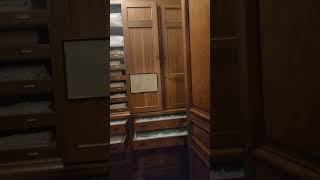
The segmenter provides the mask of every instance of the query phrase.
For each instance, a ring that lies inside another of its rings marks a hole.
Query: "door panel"
[[[133,94],[130,89],[131,85],[128,81],[129,86],[128,99],[130,112],[134,113],[156,111],[162,109],[162,101],[160,65],[159,50],[158,24],[157,7],[156,2],[141,2],[129,1],[131,2],[126,2],[123,10],[125,43],[127,74],[129,75],[151,73],[157,74],[158,78],[158,91],[156,92],[139,93]]]
[[[182,25],[181,10],[180,6],[165,5],[161,7],[162,23],[162,34],[163,50],[164,72],[165,91],[166,103],[166,108],[170,109],[175,108],[181,108],[185,107],[185,95],[184,91],[185,87],[184,78],[184,67],[182,43]]]
[[[210,76],[211,72],[210,41],[210,0],[183,0],[182,3],[183,15],[184,53],[186,73],[187,100],[188,119],[190,123],[189,137],[190,159],[190,173],[191,180],[200,180],[209,179],[211,150],[210,143],[208,145],[210,134],[210,126],[211,120],[210,116],[211,108],[210,97],[211,99],[210,89],[211,91],[210,82],[211,78]]]
[[[106,17],[107,8],[106,1],[102,0],[92,1],[88,0],[80,1],[73,0],[61,1],[57,0],[51,2],[52,8],[55,9],[52,14],[52,18],[51,25],[55,28],[52,28],[52,35],[50,39],[54,53],[54,61],[57,67],[56,70],[57,77],[54,81],[54,86],[58,94],[56,103],[60,105],[57,109],[59,116],[59,123],[57,127],[58,147],[65,163],[73,163],[108,160],[109,155],[108,151],[109,135],[109,102],[107,98],[72,100],[68,100],[66,96],[67,89],[66,82],[66,73],[64,69],[65,65],[64,58],[63,41],[73,39],[104,39],[108,36],[107,29],[107,15]],[[57,11],[59,9],[62,11]]]

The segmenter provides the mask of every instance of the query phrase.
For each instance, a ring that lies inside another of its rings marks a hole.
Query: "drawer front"
[[[37,115],[29,115],[21,116],[5,117],[1,117],[1,124],[0,129],[1,131],[12,130],[16,130],[29,129],[41,127],[41,128],[55,126],[56,124],[56,118],[55,114],[47,114],[39,115],[41,114]]]
[[[111,100],[110,98],[110,103],[122,103],[127,102],[127,98],[112,98]]]
[[[50,54],[50,47],[47,45],[38,45],[40,46],[32,47],[25,47],[7,48],[0,48],[1,56],[1,61],[7,61],[23,59],[30,59],[34,60],[39,59],[48,59],[51,57]]]
[[[122,134],[126,134],[126,129],[127,125],[123,124],[125,125],[117,125],[111,126],[111,136],[116,135]]]
[[[16,150],[0,151],[0,162],[6,162],[23,161],[39,159],[50,158],[57,157],[57,153],[55,147],[51,147],[49,148],[38,148],[26,149]]]
[[[24,95],[33,94],[38,93],[36,94],[43,93],[48,93],[52,91],[52,85],[50,80],[45,80],[41,81],[37,81],[21,82],[10,82],[0,83],[1,86],[0,93],[1,96],[20,95]]]
[[[186,121],[186,119],[172,119],[174,120],[157,121],[151,122],[139,123],[135,123],[134,127],[136,132],[150,131],[155,130],[168,129],[172,129],[185,127],[187,126]]]
[[[0,27],[7,27],[26,26],[31,26],[44,25],[48,24],[48,12],[45,10],[37,11],[30,11],[16,12],[0,13]]]
[[[114,144],[110,145],[110,152],[111,154],[115,154],[124,153],[125,151],[125,144],[123,143],[119,143],[121,144]]]
[[[194,124],[192,124],[192,137],[193,137],[199,140],[202,144],[206,146],[207,149],[210,149],[210,134],[209,134],[204,130],[198,126]]]
[[[188,139],[184,136],[180,136],[182,137],[173,137],[163,138],[144,140],[134,141],[133,144],[133,149],[136,150],[142,150],[155,149],[171,147],[182,146],[186,145],[186,140]]]
[[[155,152],[156,151],[149,152],[143,152],[143,154],[137,155],[137,154],[133,157],[135,157],[135,161],[134,161],[136,169],[142,169],[147,170],[149,169],[174,167],[179,166],[179,163],[182,162],[181,157],[182,152],[177,152],[173,150],[168,152],[169,151],[161,152],[163,151]]]

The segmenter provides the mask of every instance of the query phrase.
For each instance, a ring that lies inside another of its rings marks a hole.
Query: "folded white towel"
[[[121,103],[119,104],[114,104],[110,105],[110,109],[112,110],[121,109],[126,109],[127,107],[127,103]]]
[[[110,47],[123,47],[124,45],[124,37],[122,36],[111,36],[110,39]]]
[[[123,58],[124,56],[124,51],[122,50],[111,50],[110,53],[110,58]]]
[[[123,26],[122,21],[122,17],[121,13],[111,13],[110,16],[110,26]]]

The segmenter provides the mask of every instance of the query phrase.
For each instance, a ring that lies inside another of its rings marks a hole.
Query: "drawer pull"
[[[40,120],[35,118],[29,118],[31,119],[27,119],[24,121],[29,122],[35,122]]]
[[[28,156],[39,156],[39,153],[37,152],[33,152],[31,153],[27,153]]]
[[[109,146],[109,143],[98,143],[96,144],[85,144],[76,146],[80,149],[85,148],[94,148],[101,147],[105,147]]]
[[[21,50],[20,53],[21,54],[25,55],[26,54],[32,54],[33,52],[34,51],[27,49],[23,49],[25,50]]]
[[[183,127],[188,127],[189,123],[190,122],[185,122],[181,125],[183,125]]]
[[[28,85],[24,85],[23,88],[35,88],[36,86],[32,84]]]
[[[19,14],[21,15],[17,15],[16,18],[18,20],[27,20],[31,18],[32,17],[28,14]]]
[[[119,79],[122,77],[119,76],[114,78]]]

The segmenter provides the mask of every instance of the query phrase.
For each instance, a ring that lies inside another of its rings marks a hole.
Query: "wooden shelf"
[[[1,57],[0,62],[1,63],[5,62],[18,61],[25,61],[43,60],[47,60],[51,58],[50,46],[47,44],[38,44],[40,45],[36,45],[13,47],[4,47],[0,46]]]
[[[1,87],[0,90],[0,96],[22,95],[37,94],[48,93],[52,92],[52,81],[50,80],[35,80],[33,81],[27,81],[7,82],[0,82]]]
[[[127,88],[125,87],[118,87],[114,88],[110,88],[111,93],[124,92],[128,91],[127,90]]]
[[[185,119],[171,119],[169,120],[165,120],[155,121],[139,123],[135,123],[134,126],[136,132],[150,131],[155,130],[170,129],[186,127],[188,125],[186,124],[187,120]]]
[[[112,113],[110,116],[111,120],[124,119],[130,119],[131,117],[131,115],[129,111],[123,111],[125,112],[116,113]]]
[[[49,127],[56,126],[56,114],[54,113],[49,113],[47,114],[41,114],[23,115],[9,116],[1,117],[1,122],[0,131],[15,130],[22,130],[36,128],[45,128]]]
[[[110,99],[110,102],[111,104],[116,103],[123,103],[128,101],[127,98],[127,97],[123,98],[114,98]]]
[[[110,81],[126,81],[127,80],[126,76],[112,76],[114,77],[110,77]]]
[[[0,28],[23,27],[30,27],[47,25],[48,23],[48,17],[49,15],[47,10],[25,10],[27,11],[9,12],[0,12]]]

